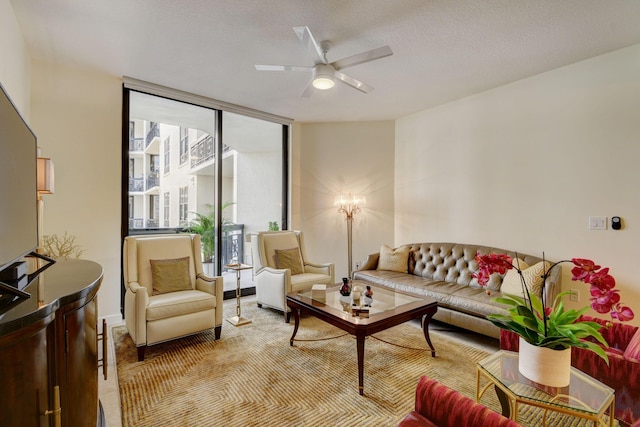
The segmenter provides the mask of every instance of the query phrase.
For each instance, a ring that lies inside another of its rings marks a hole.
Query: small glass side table
[[[229,270],[234,270],[236,273],[237,286],[236,287],[236,316],[226,319],[229,322],[235,326],[239,326],[251,323],[252,320],[245,318],[241,316],[241,305],[240,301],[241,293],[241,271],[244,270],[252,269],[252,265],[242,264],[226,264],[224,267]]]
[[[543,422],[546,426],[546,413],[550,410],[593,421],[594,427],[605,423],[605,412],[609,410],[609,426],[614,427],[614,390],[574,367],[571,367],[570,385],[566,387],[551,387],[542,385],[527,379],[519,373],[518,364],[519,353],[502,350],[478,362],[477,371],[476,401],[479,401],[487,389],[493,385],[502,407],[503,415],[517,422],[520,403],[539,407],[545,410]],[[488,380],[487,384],[481,388],[481,378]]]

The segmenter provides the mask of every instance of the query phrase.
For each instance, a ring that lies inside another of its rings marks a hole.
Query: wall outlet
[[[571,289],[570,292],[571,292],[570,299],[572,301],[579,302],[580,300],[580,290],[576,289]]]
[[[355,261],[355,269],[356,271],[360,269],[361,263],[360,261]]]

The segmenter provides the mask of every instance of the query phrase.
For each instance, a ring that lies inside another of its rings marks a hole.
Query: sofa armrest
[[[380,253],[373,253],[375,254],[370,254],[364,264],[360,267],[359,271],[362,270],[376,270],[378,265],[379,257]]]
[[[127,289],[125,295],[125,323],[130,334],[136,346],[146,345],[146,309],[149,303],[149,296],[146,288],[135,282],[130,282],[126,284]]]
[[[214,295],[216,300],[215,321],[215,325],[218,326],[222,325],[223,321],[223,295],[224,297],[223,287],[224,281],[222,277],[223,276],[211,277],[204,274],[199,274],[196,278],[196,289]]]
[[[268,289],[271,291],[278,289],[277,294],[282,296],[283,299],[286,293],[291,291],[291,269],[279,269],[271,267],[263,267],[255,273],[256,281],[256,286],[261,286],[260,290],[256,289],[257,292]]]
[[[333,263],[322,263],[304,262],[304,269],[306,273],[311,273],[322,274],[327,275],[332,277],[332,282],[335,282],[334,277],[335,277],[334,270],[335,268]]]
[[[415,410],[434,424],[440,427],[478,426],[493,427],[515,427],[520,425],[485,406],[433,379],[423,376],[419,380],[416,392]]]
[[[208,276],[204,274],[200,274],[196,276],[196,289],[210,294],[215,296],[219,293],[218,288],[222,289],[221,283],[219,287],[218,279],[223,279],[219,276],[215,277]]]

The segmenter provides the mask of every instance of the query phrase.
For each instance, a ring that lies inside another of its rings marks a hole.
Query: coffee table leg
[[[358,370],[359,390],[359,394],[362,395],[364,394],[364,386],[363,382],[364,378],[364,353],[365,335],[356,335],[357,343],[357,348]]]
[[[297,333],[298,327],[299,327],[300,317],[300,312],[298,308],[291,307],[294,315],[294,329],[292,335],[290,339],[290,346],[293,346],[294,340],[294,338]]]
[[[428,327],[431,319],[435,313],[435,311],[432,313],[428,313],[424,316],[422,325],[425,338],[431,350],[432,357],[435,357],[435,349],[430,339],[429,331]]]

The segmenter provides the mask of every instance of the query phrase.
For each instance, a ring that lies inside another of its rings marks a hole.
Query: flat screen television
[[[0,265],[0,272],[36,249],[38,245],[37,181],[37,141],[36,137],[0,83]]]

